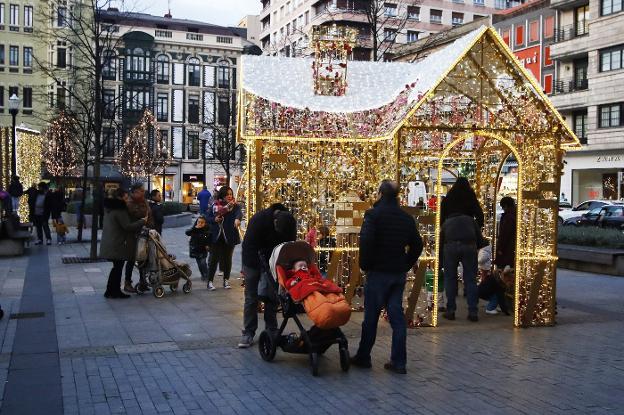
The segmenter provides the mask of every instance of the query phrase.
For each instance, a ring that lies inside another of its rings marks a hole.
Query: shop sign
[[[183,181],[186,182],[202,182],[203,180],[203,174],[183,174]]]
[[[536,80],[541,84],[540,80],[541,78],[541,59],[540,61],[541,45],[531,47],[515,52],[515,53],[521,64],[528,70],[532,73]]]
[[[619,162],[624,160],[624,155],[606,155],[602,156],[598,156],[596,160],[597,163],[614,162]]]

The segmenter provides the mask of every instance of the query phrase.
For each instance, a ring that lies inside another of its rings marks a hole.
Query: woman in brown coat
[[[100,257],[109,260],[113,262],[113,267],[110,272],[106,291],[104,295],[107,298],[128,298],[129,296],[121,292],[120,286],[123,267],[125,262],[134,258],[137,238],[137,232],[147,223],[147,216],[137,220],[132,220],[129,214],[126,204],[128,198],[128,194],[126,190],[119,188],[115,192],[114,198],[104,200],[105,215],[100,248]]]

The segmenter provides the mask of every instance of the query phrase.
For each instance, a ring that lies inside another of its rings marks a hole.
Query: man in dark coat
[[[105,210],[104,222],[100,246],[100,257],[113,261],[113,267],[110,272],[106,291],[104,296],[108,298],[128,298],[129,296],[121,292],[120,288],[121,278],[124,262],[132,259],[135,255],[137,237],[137,233],[147,221],[147,216],[136,220],[131,220],[127,207],[126,202],[128,198],[128,194],[126,190],[120,188],[116,189],[114,198],[108,198],[103,201]]]
[[[19,202],[24,193],[23,187],[20,181],[18,176],[12,176],[10,184],[8,188],[8,192],[12,199],[12,211],[17,212],[19,208]]]
[[[402,305],[407,273],[415,264],[423,249],[423,243],[413,217],[404,212],[399,205],[399,183],[389,180],[384,180],[379,188],[379,199],[372,208],[366,212],[360,233],[360,268],[366,272],[366,283],[364,287],[364,320],[362,324],[362,335],[357,353],[351,360],[354,365],[365,368],[371,368],[371,354],[377,333],[377,325],[382,308],[386,308],[392,329],[392,347],[389,362],[384,365],[387,370],[402,374],[408,373],[405,368],[407,360],[406,344],[407,334],[407,326]]]
[[[153,189],[150,194],[150,200],[148,201],[154,224],[154,228],[158,233],[162,235],[162,228],[164,221],[164,213],[163,209],[161,192],[157,189]]]
[[[37,232],[37,241],[34,245],[39,245],[43,244],[43,236],[45,232],[46,244],[51,246],[51,235],[49,223],[52,202],[51,201],[51,195],[48,190],[48,185],[44,182],[40,182],[38,185],[38,192],[34,195],[32,208],[34,224]]]
[[[252,344],[258,324],[257,310],[258,304],[258,288],[262,267],[268,267],[268,264],[261,264],[261,256],[264,261],[268,261],[274,247],[283,242],[296,240],[296,220],[282,203],[275,203],[268,208],[257,212],[249,221],[242,244],[242,265],[245,282],[244,327],[242,338],[238,345],[239,348],[249,348]],[[267,329],[277,329],[276,309],[275,304],[266,303],[264,313],[265,324]]]
[[[500,205],[504,212],[501,216],[498,235],[497,236],[495,264],[501,271],[507,266],[514,268],[515,259],[516,237],[516,207],[514,199],[510,197],[503,197],[500,202]]]
[[[65,209],[64,188],[58,188],[53,191],[49,192],[50,210],[51,218],[55,221],[61,218],[61,214]]]
[[[362,325],[362,333],[358,351],[352,359],[352,364],[365,368],[371,368],[371,352],[375,341],[379,316],[384,307],[387,311],[392,330],[391,360],[383,366],[388,370],[402,374],[406,374],[406,324],[402,304],[407,272],[414,266],[423,249],[423,243],[414,219],[400,208],[398,199],[399,187],[395,181],[384,180],[379,189],[379,199],[372,208],[366,212],[360,234],[360,249],[359,264],[361,269],[366,272],[366,281],[364,289],[364,319]]]
[[[35,184],[32,184],[26,191],[27,197],[28,197],[27,201],[29,209],[29,220],[30,222],[34,222],[34,216],[36,197],[38,192]]]

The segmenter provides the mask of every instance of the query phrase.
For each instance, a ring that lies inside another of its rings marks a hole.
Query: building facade
[[[551,99],[573,129],[583,144],[583,150],[568,153],[565,158],[564,174],[562,178],[561,191],[574,205],[589,199],[620,199],[624,198],[624,30],[624,4],[619,0],[586,0],[582,1],[552,0],[551,4],[557,15],[555,43],[551,46],[551,55],[556,67],[556,84]]]
[[[366,15],[361,11],[371,2],[363,0],[261,0],[263,8],[259,15],[260,27],[259,41],[265,54],[288,56],[296,56],[308,54],[307,37],[313,25],[337,24],[357,28],[359,32],[358,46],[353,50],[353,58],[357,60],[370,60],[372,55],[372,31]],[[378,40],[382,54],[378,59],[384,58],[386,53],[392,51],[382,46],[388,41],[393,45],[414,42],[424,37],[474,20],[521,3],[521,1],[481,0],[402,0],[379,2],[383,6],[382,25],[378,30]]]
[[[32,0],[16,0],[14,1],[0,1],[0,126],[10,126],[12,122],[8,109],[8,99],[14,94],[20,98],[20,106],[16,121],[18,125],[23,124],[29,128],[41,130],[44,124],[42,115],[46,107],[46,100],[41,92],[45,80],[36,69],[36,62],[46,60],[46,51],[39,43],[37,36],[40,26],[44,23],[41,18],[41,13],[38,8],[46,3]]]
[[[517,57],[522,65],[534,76],[546,94],[552,94],[556,88],[555,77],[555,64],[551,57],[551,46],[555,39],[555,32],[556,12],[550,8],[550,0],[538,0],[504,11],[492,17],[493,26],[497,29],[500,35]]]
[[[236,181],[240,174],[239,162],[243,153],[234,149],[235,138],[236,90],[240,57],[247,43],[243,30],[182,19],[175,19],[168,15],[161,17],[138,13],[127,13],[111,9],[102,12],[102,21],[111,25],[117,36],[118,42],[114,50],[106,51],[104,102],[107,108],[105,127],[103,132],[104,160],[111,162],[118,153],[129,130],[135,125],[145,109],[152,109],[173,161],[165,173],[165,198],[189,204],[205,182],[209,189],[225,183],[225,172],[215,155],[217,149],[230,148],[232,182]],[[162,189],[163,176],[151,177],[151,187]],[[203,172],[205,158],[206,167],[206,177]]]

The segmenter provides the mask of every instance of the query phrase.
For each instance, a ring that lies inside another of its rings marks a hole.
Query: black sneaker
[[[372,368],[372,364],[370,360],[366,360],[362,359],[357,356],[355,356],[350,359],[350,364],[357,367],[367,369]]]
[[[443,313],[443,317],[448,320],[455,320],[455,313],[453,312],[447,311]]]
[[[474,322],[478,322],[478,315],[473,314],[469,314],[467,318],[469,321]]]
[[[406,368],[402,367],[404,368],[396,367],[393,363],[389,362],[385,364],[384,365],[384,369],[385,369],[398,374],[407,374]]]

